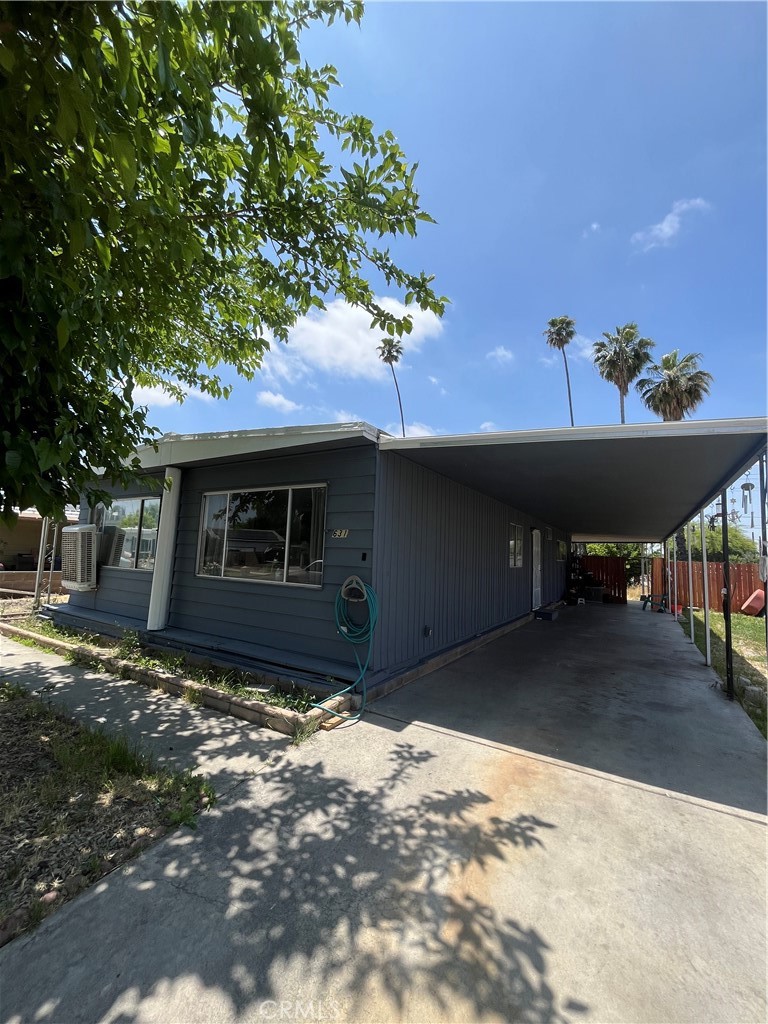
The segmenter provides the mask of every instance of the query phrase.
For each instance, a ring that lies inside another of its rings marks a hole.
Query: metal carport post
[[[721,514],[723,549],[723,610],[725,626],[726,664],[727,694],[730,701],[734,701],[733,654],[731,620],[731,594],[728,533],[727,506],[727,490],[723,490],[721,494]]]
[[[709,595],[708,565],[707,560],[707,548],[704,510],[700,510],[700,523],[702,542],[702,564],[703,586],[704,620],[705,648],[705,665],[711,666],[710,610]]]

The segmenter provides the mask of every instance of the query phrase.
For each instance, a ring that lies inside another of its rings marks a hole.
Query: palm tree
[[[693,353],[680,357],[677,349],[663,356],[660,363],[652,365],[649,369],[649,377],[639,380],[636,386],[646,407],[652,412],[662,417],[664,421],[680,421],[687,415],[691,415],[709,393],[710,385],[714,378],[711,374],[698,368],[701,353]]]
[[[574,420],[569,372],[565,350],[566,346],[572,341],[576,334],[575,324],[574,320],[566,316],[549,319],[547,331],[543,332],[548,345],[561,351],[565,369],[571,426],[574,427]]]
[[[399,387],[396,376],[394,366],[400,359],[403,354],[403,345],[397,338],[383,338],[382,343],[378,346],[377,351],[382,361],[390,366],[397,394],[400,413],[402,432],[403,439],[406,435],[402,403]]]
[[[603,340],[598,340],[594,346],[594,363],[601,377],[618,388],[620,398],[620,423],[625,424],[625,398],[631,385],[651,360],[650,351],[655,345],[650,339],[639,337],[637,323],[628,323],[621,327],[617,327],[615,334],[603,332]]]

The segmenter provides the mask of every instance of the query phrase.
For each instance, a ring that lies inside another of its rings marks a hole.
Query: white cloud
[[[566,354],[572,358],[581,359],[592,360],[593,356],[593,352],[594,340],[582,335],[577,334],[566,350]]]
[[[301,381],[316,371],[325,372],[337,378],[382,380],[390,375],[389,367],[380,360],[377,349],[383,337],[382,330],[372,330],[370,314],[339,299],[329,302],[325,310],[314,311],[300,318],[292,329],[287,344],[274,343],[264,359],[263,371],[270,380]],[[376,302],[386,310],[400,317],[409,314],[413,322],[412,332],[401,339],[405,355],[419,351],[425,342],[441,334],[442,324],[437,315],[413,305],[407,306],[391,297],[377,297]]]
[[[334,422],[341,423],[346,423],[361,422],[362,418],[355,413],[342,409],[338,410],[335,410],[333,414]]]
[[[582,238],[586,238],[591,235],[599,233],[601,229],[601,225],[597,222],[592,222],[589,226],[584,229],[582,233]]]
[[[155,408],[169,407],[180,404],[175,397],[168,393],[159,385],[152,386],[136,386],[133,391],[133,401],[135,405],[143,405]],[[191,398],[210,403],[214,400],[212,396],[194,388],[184,388],[185,398]],[[177,381],[171,382],[178,385]]]
[[[498,430],[497,425],[492,421],[484,421],[480,426],[480,432],[494,432]]]
[[[573,339],[566,348],[566,356],[570,362],[577,360],[586,360],[591,361],[593,358],[593,352],[594,340],[577,333]],[[538,362],[549,368],[558,365],[562,364],[562,357],[558,351],[550,350],[548,354],[539,356]]]
[[[645,252],[657,247],[669,246],[679,233],[682,225],[682,215],[694,210],[707,211],[711,209],[711,205],[705,200],[701,198],[676,200],[672,206],[671,211],[659,222],[643,230],[637,232],[631,236],[631,242]]]
[[[285,413],[292,412],[302,409],[301,405],[287,398],[280,393],[267,390],[262,390],[257,395],[257,400],[260,404]]]
[[[436,377],[431,375],[426,379],[432,384],[438,388],[441,396],[445,396],[449,394],[446,388],[442,386],[440,380]]]
[[[514,355],[512,351],[500,345],[486,354],[486,358],[497,362],[500,364],[510,364],[514,359]]]
[[[437,432],[435,429],[421,422],[416,421],[414,422],[405,424],[406,437],[436,436]],[[402,437],[402,427],[400,423],[390,424],[385,428],[386,432],[397,437]]]

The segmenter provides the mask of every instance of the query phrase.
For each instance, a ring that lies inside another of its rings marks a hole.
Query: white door
[[[533,528],[532,533],[532,610],[538,609],[542,603],[542,566],[541,543],[541,531]]]

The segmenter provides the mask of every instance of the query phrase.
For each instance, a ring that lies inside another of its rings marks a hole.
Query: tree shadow
[[[573,1000],[560,1001],[547,980],[548,943],[535,927],[496,910],[494,874],[524,886],[526,859],[544,845],[543,834],[556,826],[533,816],[499,817],[488,794],[470,788],[422,793],[407,784],[436,755],[401,742],[390,751],[389,763],[376,785],[358,786],[314,756],[283,762],[241,785],[204,820],[196,833],[177,833],[46,921],[37,932],[2,949],[4,1019],[21,1022],[110,1020],[111,1024],[136,1024],[150,1018],[179,1021],[240,1020],[502,1020],[562,1024],[588,1007]]]

